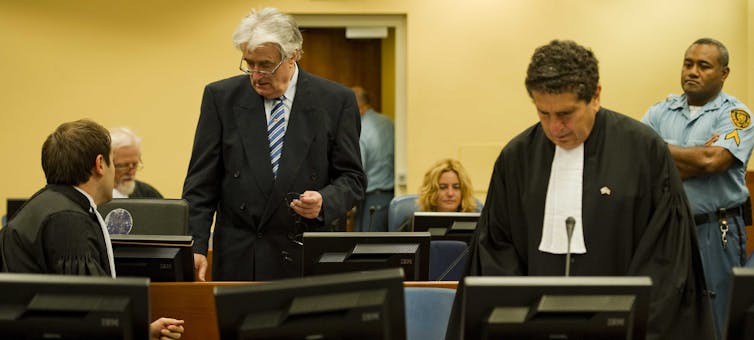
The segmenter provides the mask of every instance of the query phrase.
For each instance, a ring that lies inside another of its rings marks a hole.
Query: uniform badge
[[[611,195],[611,189],[609,187],[605,186],[603,186],[600,190],[601,195],[605,195],[607,196]]]
[[[750,115],[746,111],[739,109],[735,109],[730,112],[730,117],[733,124],[736,128],[743,129],[748,128],[751,123],[751,119]]]

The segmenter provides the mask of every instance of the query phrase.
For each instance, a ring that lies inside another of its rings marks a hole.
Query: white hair
[[[267,7],[260,10],[253,10],[245,17],[241,21],[233,35],[233,41],[234,45],[237,49],[251,51],[264,44],[269,43],[276,45],[283,57],[294,57],[298,60],[303,52],[302,47],[303,39],[298,27],[293,17],[280,12],[275,8]]]
[[[123,147],[136,146],[134,147],[140,148],[141,146],[142,139],[134,133],[129,129],[125,127],[116,127],[110,129],[111,143],[111,148],[114,150]]]

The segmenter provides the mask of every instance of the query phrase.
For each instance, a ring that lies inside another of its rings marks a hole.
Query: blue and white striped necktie
[[[286,98],[281,97],[275,99],[275,100],[268,125],[268,136],[270,147],[270,153],[273,176],[276,177],[279,165],[279,161],[282,153],[283,139],[285,132],[285,117],[284,119],[285,108],[283,100]]]

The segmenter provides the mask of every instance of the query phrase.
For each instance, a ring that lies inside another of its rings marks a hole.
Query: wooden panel
[[[349,87],[355,85],[361,85],[370,95],[371,106],[377,111],[381,111],[381,39],[345,39],[345,28],[302,28],[304,54],[299,63],[303,69],[318,76],[335,81]]]
[[[150,284],[150,300],[152,320],[162,317],[171,317],[185,320],[185,332],[182,339],[195,339],[210,340],[219,339],[219,331],[216,320],[217,316],[214,301],[213,288],[219,286],[229,286],[255,284],[255,282],[154,282]],[[433,287],[455,289],[458,282],[446,281],[448,282],[404,282],[405,287]]]

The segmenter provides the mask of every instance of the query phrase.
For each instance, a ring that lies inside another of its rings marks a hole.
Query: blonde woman
[[[425,174],[422,186],[420,189],[417,201],[420,211],[443,212],[473,212],[477,210],[477,203],[473,196],[473,189],[468,174],[460,162],[454,159],[443,159],[434,164]]]

